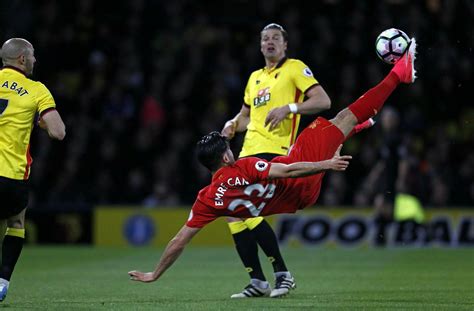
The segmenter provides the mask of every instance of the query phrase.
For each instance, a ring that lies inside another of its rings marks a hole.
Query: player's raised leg
[[[338,113],[336,117],[330,121],[338,127],[343,132],[344,136],[348,136],[356,125],[364,122],[378,113],[381,109],[386,100],[395,89],[401,83],[409,84],[414,82],[416,78],[414,66],[416,47],[416,40],[412,37],[411,43],[405,54],[394,66],[388,75],[377,85],[368,91],[347,108]]]

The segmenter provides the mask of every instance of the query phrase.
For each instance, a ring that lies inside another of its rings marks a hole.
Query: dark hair
[[[202,137],[200,141],[197,144],[197,155],[199,162],[211,171],[215,171],[219,168],[223,155],[229,146],[227,139],[218,132],[214,131]]]
[[[283,38],[285,42],[288,42],[288,34],[284,28],[280,25],[275,23],[271,23],[267,25],[262,29],[262,32],[269,29],[276,29],[281,31]]]

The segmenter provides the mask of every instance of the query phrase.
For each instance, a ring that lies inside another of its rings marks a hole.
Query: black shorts
[[[29,185],[28,181],[11,179],[0,176],[0,219],[6,219],[15,215],[19,214],[22,210],[26,208],[28,204],[29,192]]]

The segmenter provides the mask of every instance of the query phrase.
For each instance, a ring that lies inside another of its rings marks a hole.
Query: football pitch
[[[231,300],[230,295],[241,290],[248,282],[248,278],[233,248],[204,248],[190,246],[159,281],[149,284],[139,283],[130,281],[126,272],[135,269],[148,271],[153,268],[163,249],[145,248],[116,249],[85,247],[26,247],[14,273],[7,298],[0,307],[11,309],[33,309],[56,310],[78,309],[91,310],[321,310],[331,309],[352,310],[370,309],[383,310],[395,309],[404,310],[474,310],[474,249],[338,249],[316,248],[283,248],[283,253],[289,267],[295,277],[298,287],[287,297],[278,299],[262,298]],[[273,282],[272,271],[268,262],[262,258],[267,277]]]

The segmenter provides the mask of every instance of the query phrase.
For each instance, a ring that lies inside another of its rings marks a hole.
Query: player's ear
[[[223,155],[222,159],[223,163],[227,164],[228,163],[230,162],[230,158],[227,152],[226,151]]]
[[[228,149],[223,155],[222,157],[222,161],[223,163],[228,164],[233,162],[233,158],[230,150]]]

